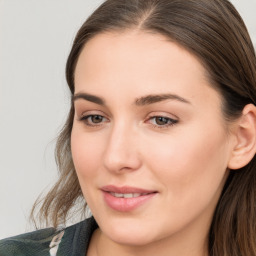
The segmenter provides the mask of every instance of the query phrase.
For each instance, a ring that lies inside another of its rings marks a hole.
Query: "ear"
[[[235,129],[234,134],[236,138],[236,142],[233,148],[230,159],[228,165],[228,169],[238,169],[243,167],[247,165],[251,161],[255,154],[256,150],[256,108],[253,104],[249,104],[244,107],[241,117],[237,120],[237,124]]]

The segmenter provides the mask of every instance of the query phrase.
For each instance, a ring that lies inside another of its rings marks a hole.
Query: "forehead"
[[[101,93],[105,94],[110,91],[121,97],[122,91],[126,89],[126,97],[128,97],[129,93],[138,96],[155,93],[172,93],[179,94],[183,97],[194,97],[196,94],[204,98],[206,93],[211,93],[212,87],[208,79],[206,70],[197,58],[187,50],[163,36],[158,34],[138,31],[126,31],[122,33],[103,33],[97,35],[87,42],[79,57],[75,73],[75,92],[85,91],[92,94]]]
[[[167,37],[156,33],[133,30],[128,30],[123,32],[103,33],[96,35],[86,43],[79,57],[75,75],[76,76],[81,66],[93,69],[110,66],[110,68],[116,64],[118,64],[119,68],[123,70],[129,66],[129,68],[134,67],[134,69],[140,68],[141,72],[143,67],[146,69],[152,68],[152,66],[157,65],[162,67],[163,72],[167,70],[169,72],[175,68],[170,66],[170,62],[176,62],[176,66],[183,65],[185,71],[189,69],[195,74],[205,75],[205,79],[207,76],[207,72],[196,57],[182,47],[175,43],[170,41]]]

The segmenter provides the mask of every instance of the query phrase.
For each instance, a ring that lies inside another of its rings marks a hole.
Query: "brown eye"
[[[154,116],[149,119],[149,122],[157,128],[168,128],[168,127],[176,124],[177,122],[178,124],[178,120],[173,119],[168,117],[160,116]]]
[[[169,118],[161,117],[155,117],[155,123],[158,125],[167,125],[170,121],[170,119]]]
[[[107,120],[104,116],[98,115],[86,115],[88,116],[83,116],[80,120],[84,122],[87,126],[95,126],[100,125],[105,122],[107,122]]]
[[[99,115],[94,115],[90,117],[92,123],[101,123],[103,119],[103,117]]]

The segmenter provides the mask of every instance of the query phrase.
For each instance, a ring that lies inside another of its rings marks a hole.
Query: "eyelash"
[[[101,120],[106,119],[104,116],[100,115],[85,115],[87,116],[82,116],[80,119],[80,121],[83,121],[87,126],[94,127],[102,125],[102,121],[101,123],[93,123],[91,120],[89,124],[89,119],[95,117],[99,117],[103,119]]]
[[[145,121],[148,122],[151,120],[155,119],[155,122],[157,118],[165,119],[164,120],[168,123],[163,125],[155,124],[150,124],[155,128],[160,129],[167,128],[171,126],[173,126],[178,123],[178,120],[163,116],[157,115],[159,116],[152,116]],[[102,125],[102,121],[99,123],[93,123],[91,119],[94,117],[97,117],[103,120],[106,119],[106,120],[108,119],[101,115],[88,115],[81,117],[79,120],[85,123],[86,126],[93,127],[97,127]]]
[[[161,125],[157,124],[153,124],[152,123],[153,127],[160,129],[169,128],[167,127],[173,126],[178,123],[178,120],[170,118],[171,117],[167,117],[158,115],[159,116],[153,116],[148,119],[149,120],[153,120],[154,118],[156,122],[157,117],[158,118],[166,119],[164,120],[168,123],[167,124]]]

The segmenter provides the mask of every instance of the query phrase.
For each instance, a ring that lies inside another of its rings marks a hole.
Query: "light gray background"
[[[66,85],[64,71],[66,59],[76,32],[88,15],[100,4],[103,0],[0,0],[0,239],[6,237],[34,229],[27,221],[31,207],[34,201],[41,192],[47,190],[56,180],[57,172],[54,159],[54,145],[56,135],[64,122],[69,105],[69,95]],[[256,44],[256,0],[233,0],[245,21],[253,39]]]

